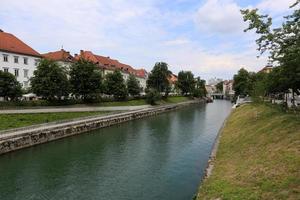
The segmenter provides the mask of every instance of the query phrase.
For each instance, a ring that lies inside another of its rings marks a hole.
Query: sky
[[[150,71],[156,62],[167,62],[171,71],[176,74],[182,70],[191,70],[195,75],[205,79],[216,77],[229,80],[242,67],[250,71],[257,71],[267,65],[267,56],[257,57],[259,55],[255,41],[257,37],[254,32],[242,32],[248,25],[243,21],[239,10],[247,8],[259,8],[260,13],[267,14],[273,17],[275,26],[282,24],[282,17],[291,12],[289,5],[293,4],[296,0],[50,0],[0,0],[0,29],[15,35],[40,53],[44,53],[61,49],[62,47],[73,54],[83,50],[89,50],[98,55],[109,56],[127,64]]]

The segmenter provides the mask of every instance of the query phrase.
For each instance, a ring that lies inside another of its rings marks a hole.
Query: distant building
[[[207,96],[209,97],[213,96],[211,95],[217,92],[216,86],[214,85],[205,85],[205,87],[207,92]]]
[[[270,73],[273,69],[273,67],[269,65],[266,66],[259,71],[260,72],[266,73]]]
[[[137,79],[139,81],[140,85],[144,91],[146,87],[146,81],[148,77],[148,72],[144,69],[134,69],[132,66],[125,64],[122,63],[117,60],[113,59],[112,58],[98,55],[95,54],[90,51],[85,51],[81,50],[79,56],[77,53],[75,56],[75,60],[77,60],[81,58],[84,59],[88,60],[98,65],[98,66],[101,70],[103,75],[105,76],[106,74],[111,73],[116,70],[120,70],[122,74],[125,81],[127,81],[128,78],[130,74],[134,75]]]
[[[13,74],[20,83],[25,88],[29,87],[30,83],[30,79],[33,75],[34,70],[35,70],[38,63],[42,56],[36,51],[11,33],[7,33],[0,30],[0,70],[2,70]]]
[[[227,80],[223,81],[223,94],[225,97],[226,98],[231,98],[233,97],[235,93],[233,89],[233,80]]]
[[[59,64],[67,69],[70,69],[71,64],[75,61],[74,57],[70,54],[70,52],[64,50],[64,49],[60,49],[62,50],[51,52],[47,52],[49,53],[42,54],[43,58],[50,60],[56,61]]]
[[[171,87],[171,91],[172,93],[176,93],[179,91],[176,91],[176,83],[178,80],[178,79],[177,75],[173,74],[171,74],[168,79]]]
[[[224,80],[219,78],[214,77],[216,78],[212,78],[208,80],[208,85],[216,85]]]

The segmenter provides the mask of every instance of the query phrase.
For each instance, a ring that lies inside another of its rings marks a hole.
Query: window
[[[23,85],[26,89],[28,86],[28,81],[24,81],[23,84]]]
[[[19,69],[14,69],[15,76],[18,77],[19,77]]]
[[[39,62],[39,59],[35,59],[35,66],[37,66]]]
[[[26,64],[27,66],[28,62],[28,58],[24,57],[24,64]]]
[[[5,72],[9,72],[9,69],[7,68],[3,68],[4,73]]]
[[[8,62],[8,55],[4,54],[3,55],[3,60],[4,62]]]
[[[19,57],[18,56],[14,56],[14,63],[18,63],[19,62],[18,59]]]
[[[28,78],[28,69],[24,69],[24,78]]]

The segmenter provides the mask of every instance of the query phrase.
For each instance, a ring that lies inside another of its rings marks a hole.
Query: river
[[[223,100],[217,100],[213,103],[204,105],[192,105],[181,109],[156,116],[128,122],[110,127],[93,131],[89,133],[67,138],[6,154],[0,156],[0,200],[92,200],[96,199],[113,200],[191,200],[197,190],[204,172],[214,141],[223,122],[230,112],[231,106],[230,102]]]

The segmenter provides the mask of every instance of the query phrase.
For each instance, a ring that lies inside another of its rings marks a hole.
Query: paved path
[[[0,110],[0,114],[16,114],[35,113],[48,113],[67,112],[79,112],[98,111],[130,111],[143,109],[151,107],[150,105],[142,105],[140,106],[123,106],[103,107],[71,107],[51,108],[46,108],[26,109],[20,109],[4,110]]]

